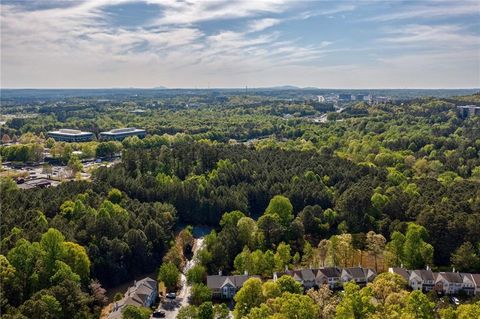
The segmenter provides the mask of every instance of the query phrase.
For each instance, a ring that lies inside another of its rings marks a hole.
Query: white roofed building
[[[93,140],[95,136],[94,133],[90,132],[84,132],[80,130],[70,129],[58,129],[60,130],[52,131],[48,132],[47,135],[57,141],[74,142],[84,142]]]
[[[140,138],[142,138],[146,136],[146,131],[142,129],[138,129],[133,127],[129,127],[131,128],[127,128],[113,129],[109,131],[101,132],[99,135],[99,139],[102,140],[115,140],[120,141],[130,136],[137,136]]]

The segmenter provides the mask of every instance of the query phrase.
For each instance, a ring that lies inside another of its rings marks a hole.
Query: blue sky
[[[480,0],[470,1],[318,1],[252,0],[248,1],[136,0],[3,0],[1,6],[1,87],[73,88],[142,87],[261,87],[287,84],[328,88],[455,88],[480,86]]]

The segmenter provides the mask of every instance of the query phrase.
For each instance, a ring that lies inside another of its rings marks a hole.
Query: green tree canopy
[[[171,263],[172,262],[168,262],[162,264],[159,270],[158,279],[158,281],[160,281],[164,283],[168,291],[175,291],[178,285],[180,277],[180,272],[175,264]]]
[[[249,313],[251,309],[260,305],[264,300],[262,289],[262,281],[258,278],[249,278],[244,284],[240,290],[235,294],[234,299],[236,303],[234,310],[234,318],[239,319],[245,317]]]
[[[281,223],[284,227],[287,227],[293,219],[293,207],[289,199],[281,195],[276,195],[271,199],[267,208],[266,209],[264,214],[269,215],[279,215]]]

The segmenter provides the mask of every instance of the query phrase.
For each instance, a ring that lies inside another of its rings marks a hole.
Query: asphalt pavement
[[[189,304],[189,300],[191,293],[191,286],[187,284],[186,277],[186,272],[190,269],[195,265],[197,261],[196,257],[199,250],[202,248],[204,239],[203,237],[195,239],[193,247],[193,254],[192,259],[188,260],[181,274],[180,285],[181,283],[181,288],[177,295],[176,299],[165,303],[160,303],[156,311],[164,311],[167,319],[175,319],[177,316],[180,308]]]

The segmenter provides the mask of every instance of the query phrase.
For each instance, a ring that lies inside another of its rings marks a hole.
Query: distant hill
[[[298,90],[303,88],[301,88],[296,86],[288,85],[285,85],[281,86],[276,86],[272,87],[258,88],[256,89],[260,89],[277,90]]]

